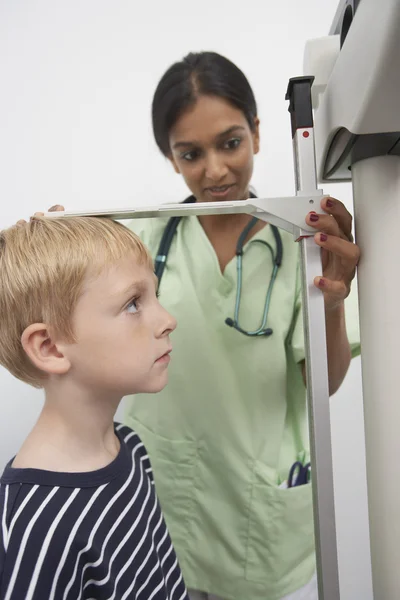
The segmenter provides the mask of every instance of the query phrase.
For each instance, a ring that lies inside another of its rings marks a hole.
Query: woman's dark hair
[[[152,104],[152,118],[153,130],[156,142],[162,153],[166,156],[170,153],[169,138],[169,132],[179,118],[188,107],[195,104],[196,100],[202,95],[218,96],[225,99],[243,112],[253,132],[255,125],[254,120],[257,115],[257,107],[253,92],[247,79],[243,73],[236,65],[226,58],[214,52],[189,53],[183,60],[174,64],[165,72],[156,89]]]

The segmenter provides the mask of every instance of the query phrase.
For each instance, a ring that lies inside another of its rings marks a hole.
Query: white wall
[[[257,158],[253,183],[262,195],[291,195],[293,191],[292,149],[287,105],[284,98],[289,77],[302,74],[303,47],[305,40],[327,34],[339,0],[289,0],[278,2],[270,0],[206,0],[196,3],[179,0],[144,2],[132,0],[0,0],[0,166],[0,228],[7,226],[55,203],[61,203],[69,207],[124,207],[132,204],[177,201],[185,197],[185,186],[159,154],[152,139],[150,120],[150,102],[158,79],[170,64],[192,50],[215,50],[228,56],[244,70],[253,86],[258,102],[261,121],[262,149]],[[372,599],[369,559],[360,360],[355,359],[343,386],[332,401],[332,419],[342,600]],[[17,450],[41,409],[42,394],[15,380],[0,367],[0,468]],[[351,188],[347,185],[325,187],[325,191],[343,199],[351,209]]]

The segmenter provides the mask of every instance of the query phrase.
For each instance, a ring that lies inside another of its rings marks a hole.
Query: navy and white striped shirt
[[[97,471],[86,473],[60,473],[35,469],[13,469],[8,463],[0,482],[0,512],[1,524],[0,547],[0,600],[189,600],[175,553],[156,496],[150,463],[145,449],[137,434],[127,427],[116,424],[116,431],[121,443],[119,454],[111,464]]]

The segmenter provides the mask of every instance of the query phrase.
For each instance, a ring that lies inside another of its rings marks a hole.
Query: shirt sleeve
[[[351,351],[352,359],[360,354],[360,335],[359,326],[358,295],[357,282],[355,278],[352,283],[351,291],[348,297],[345,301],[345,310],[346,328]],[[300,264],[299,262],[297,271],[296,292],[296,296],[294,312],[294,320],[293,331],[291,341],[291,345],[295,361],[299,363],[305,360],[305,346],[302,307],[301,272]]]
[[[151,219],[133,219],[125,223],[126,226],[137,235],[138,235],[144,244],[148,247],[151,239],[152,229]]]
[[[154,261],[162,238],[162,236],[169,219],[167,218],[158,217],[154,218],[133,219],[124,224],[139,237],[149,250]]]

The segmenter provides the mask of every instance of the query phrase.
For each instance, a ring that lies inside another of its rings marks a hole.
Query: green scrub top
[[[192,216],[182,219],[172,244],[160,287],[160,303],[178,319],[178,326],[172,337],[173,348],[168,385],[158,394],[143,394],[128,398],[126,423],[138,432],[146,446],[153,466],[157,491],[188,588],[201,590],[231,600],[276,600],[308,583],[315,570],[311,486],[307,485],[286,489],[280,487],[294,461],[309,459],[305,388],[299,363],[305,358],[301,302],[299,250],[291,235],[282,230],[283,260],[273,289],[267,325],[274,330],[270,337],[248,337],[225,324],[226,317],[233,317],[237,286],[236,257],[229,263],[222,275],[216,254],[197,218]],[[270,252],[264,245],[248,242],[244,247],[240,326],[250,330],[258,329],[273,266]],[[167,219],[134,220],[130,226],[142,239],[155,257]],[[346,309],[348,333],[354,355],[359,349],[358,318],[355,299],[351,293]],[[252,238],[267,241],[276,252],[276,242],[268,224]]]

